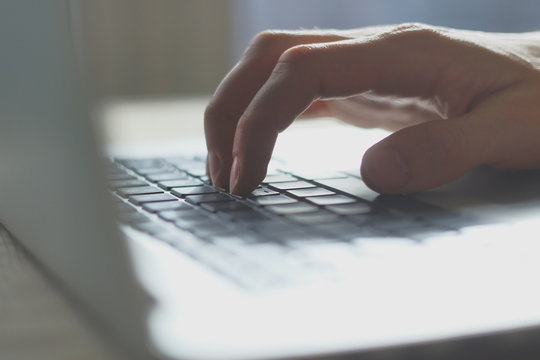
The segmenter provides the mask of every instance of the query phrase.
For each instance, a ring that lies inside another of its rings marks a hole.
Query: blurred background
[[[155,97],[186,95],[206,95],[211,93],[224,75],[234,64],[253,35],[266,28],[340,28],[344,29],[377,24],[392,24],[411,21],[478,30],[509,32],[536,30],[540,28],[540,1],[536,0],[291,0],[94,0],[88,1],[80,0],[76,19],[83,24],[81,33],[87,45],[83,54],[92,72],[92,80],[99,94],[106,98]]]

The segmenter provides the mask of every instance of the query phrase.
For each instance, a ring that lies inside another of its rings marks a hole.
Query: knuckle
[[[427,25],[422,23],[414,22],[406,22],[408,23],[403,23],[395,26],[391,31],[392,32],[398,32],[415,31],[419,31],[423,30],[428,29],[431,27]]]
[[[301,44],[303,45],[297,45],[286,50],[283,54],[280,60],[288,62],[303,62],[307,59],[312,55],[314,49],[314,45]]]
[[[313,60],[314,56],[315,49],[313,45],[297,45],[290,48],[283,52],[278,61],[274,72],[280,72],[287,71],[291,70],[296,71],[300,69],[309,69],[309,63]]]
[[[382,36],[385,38],[392,39],[397,39],[401,41],[406,39],[412,41],[424,42],[433,40],[442,36],[442,30],[425,24],[419,23],[405,23],[396,26]]]
[[[281,52],[285,48],[290,41],[291,35],[285,32],[276,30],[266,30],[259,33],[253,37],[247,48],[246,53],[258,52],[262,51],[266,53],[267,52]]]

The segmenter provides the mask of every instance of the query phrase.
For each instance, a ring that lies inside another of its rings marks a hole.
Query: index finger
[[[214,184],[224,188],[228,187],[232,160],[232,150],[237,122],[254,96],[270,75],[282,53],[291,47],[299,44],[325,42],[339,40],[346,38],[336,33],[327,33],[320,31],[307,31],[285,32],[267,31],[256,36],[238,63],[227,75],[216,90],[205,112],[205,132],[208,151],[208,166],[210,178]]]

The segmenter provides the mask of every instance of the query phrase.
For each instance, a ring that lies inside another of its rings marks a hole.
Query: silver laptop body
[[[416,197],[421,200],[479,220],[462,227],[459,232],[436,232],[415,245],[396,237],[362,239],[354,254],[348,254],[341,245],[314,241],[310,254],[336,266],[336,282],[315,280],[288,287],[248,290],[164,242],[131,228],[118,226],[103,175],[102,152],[96,144],[89,108],[81,89],[72,48],[67,2],[63,0],[3,0],[0,4],[0,222],[34,255],[81,305],[88,319],[97,323],[130,358],[215,359],[340,358],[350,356],[361,359],[382,358],[410,359],[459,358],[535,358],[539,357],[540,293],[538,282],[540,249],[538,230],[540,223],[540,173],[505,174],[482,169],[451,185]],[[178,232],[183,242],[198,241],[192,234]]]

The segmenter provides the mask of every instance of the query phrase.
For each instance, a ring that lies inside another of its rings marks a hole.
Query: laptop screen
[[[70,9],[66,0],[5,0],[0,3],[0,42],[2,49],[0,60],[0,106],[2,110],[0,122],[0,221],[62,284],[68,287],[97,319],[115,319],[108,328],[136,348],[142,320],[136,316],[142,303],[131,276],[123,242],[118,234],[100,176],[100,164],[93,138],[94,132],[80,87],[81,82],[76,67],[70,28]],[[121,300],[125,294],[132,294],[129,304]]]

